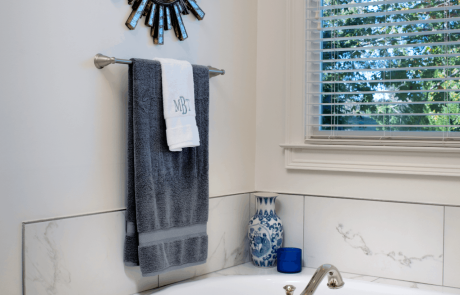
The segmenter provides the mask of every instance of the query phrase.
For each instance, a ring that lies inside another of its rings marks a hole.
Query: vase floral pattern
[[[262,267],[273,267],[276,265],[277,251],[282,245],[283,241],[283,227],[281,219],[276,215],[275,208],[276,195],[270,194],[262,194],[260,195],[256,195],[257,211],[255,215],[250,220],[248,233],[250,244],[250,250],[253,263],[257,266]]]

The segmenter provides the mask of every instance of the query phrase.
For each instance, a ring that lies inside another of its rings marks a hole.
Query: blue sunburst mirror
[[[191,12],[198,20],[202,20],[206,14],[203,11],[198,5],[195,0],[128,0],[128,4],[132,6],[132,12],[127,20],[126,25],[130,30],[134,30],[142,17],[145,16],[145,24],[151,28],[151,35],[156,45],[164,45],[164,31],[173,29],[177,38],[181,41],[183,41],[188,38],[187,32],[181,15],[187,15]]]

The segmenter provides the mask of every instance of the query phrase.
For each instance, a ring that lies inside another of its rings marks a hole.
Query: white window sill
[[[285,169],[350,172],[404,174],[417,175],[446,176],[460,177],[460,148],[432,147],[412,147],[390,146],[369,146],[335,145],[299,144],[280,144],[285,150]]]

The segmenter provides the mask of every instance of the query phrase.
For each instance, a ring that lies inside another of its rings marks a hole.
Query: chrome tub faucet
[[[328,281],[327,286],[331,289],[339,289],[343,287],[344,283],[341,274],[335,266],[328,264],[324,264],[318,268],[310,281],[306,287],[300,295],[313,295],[320,284],[326,275],[328,276]],[[284,287],[287,295],[293,295],[295,288],[294,286],[289,285]]]

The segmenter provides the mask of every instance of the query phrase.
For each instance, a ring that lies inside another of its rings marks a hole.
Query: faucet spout
[[[343,287],[344,283],[340,273],[336,267],[332,265],[328,264],[324,264],[318,268],[309,283],[300,295],[313,295],[320,284],[326,275],[328,276],[328,281],[327,286],[331,289],[338,289]]]

